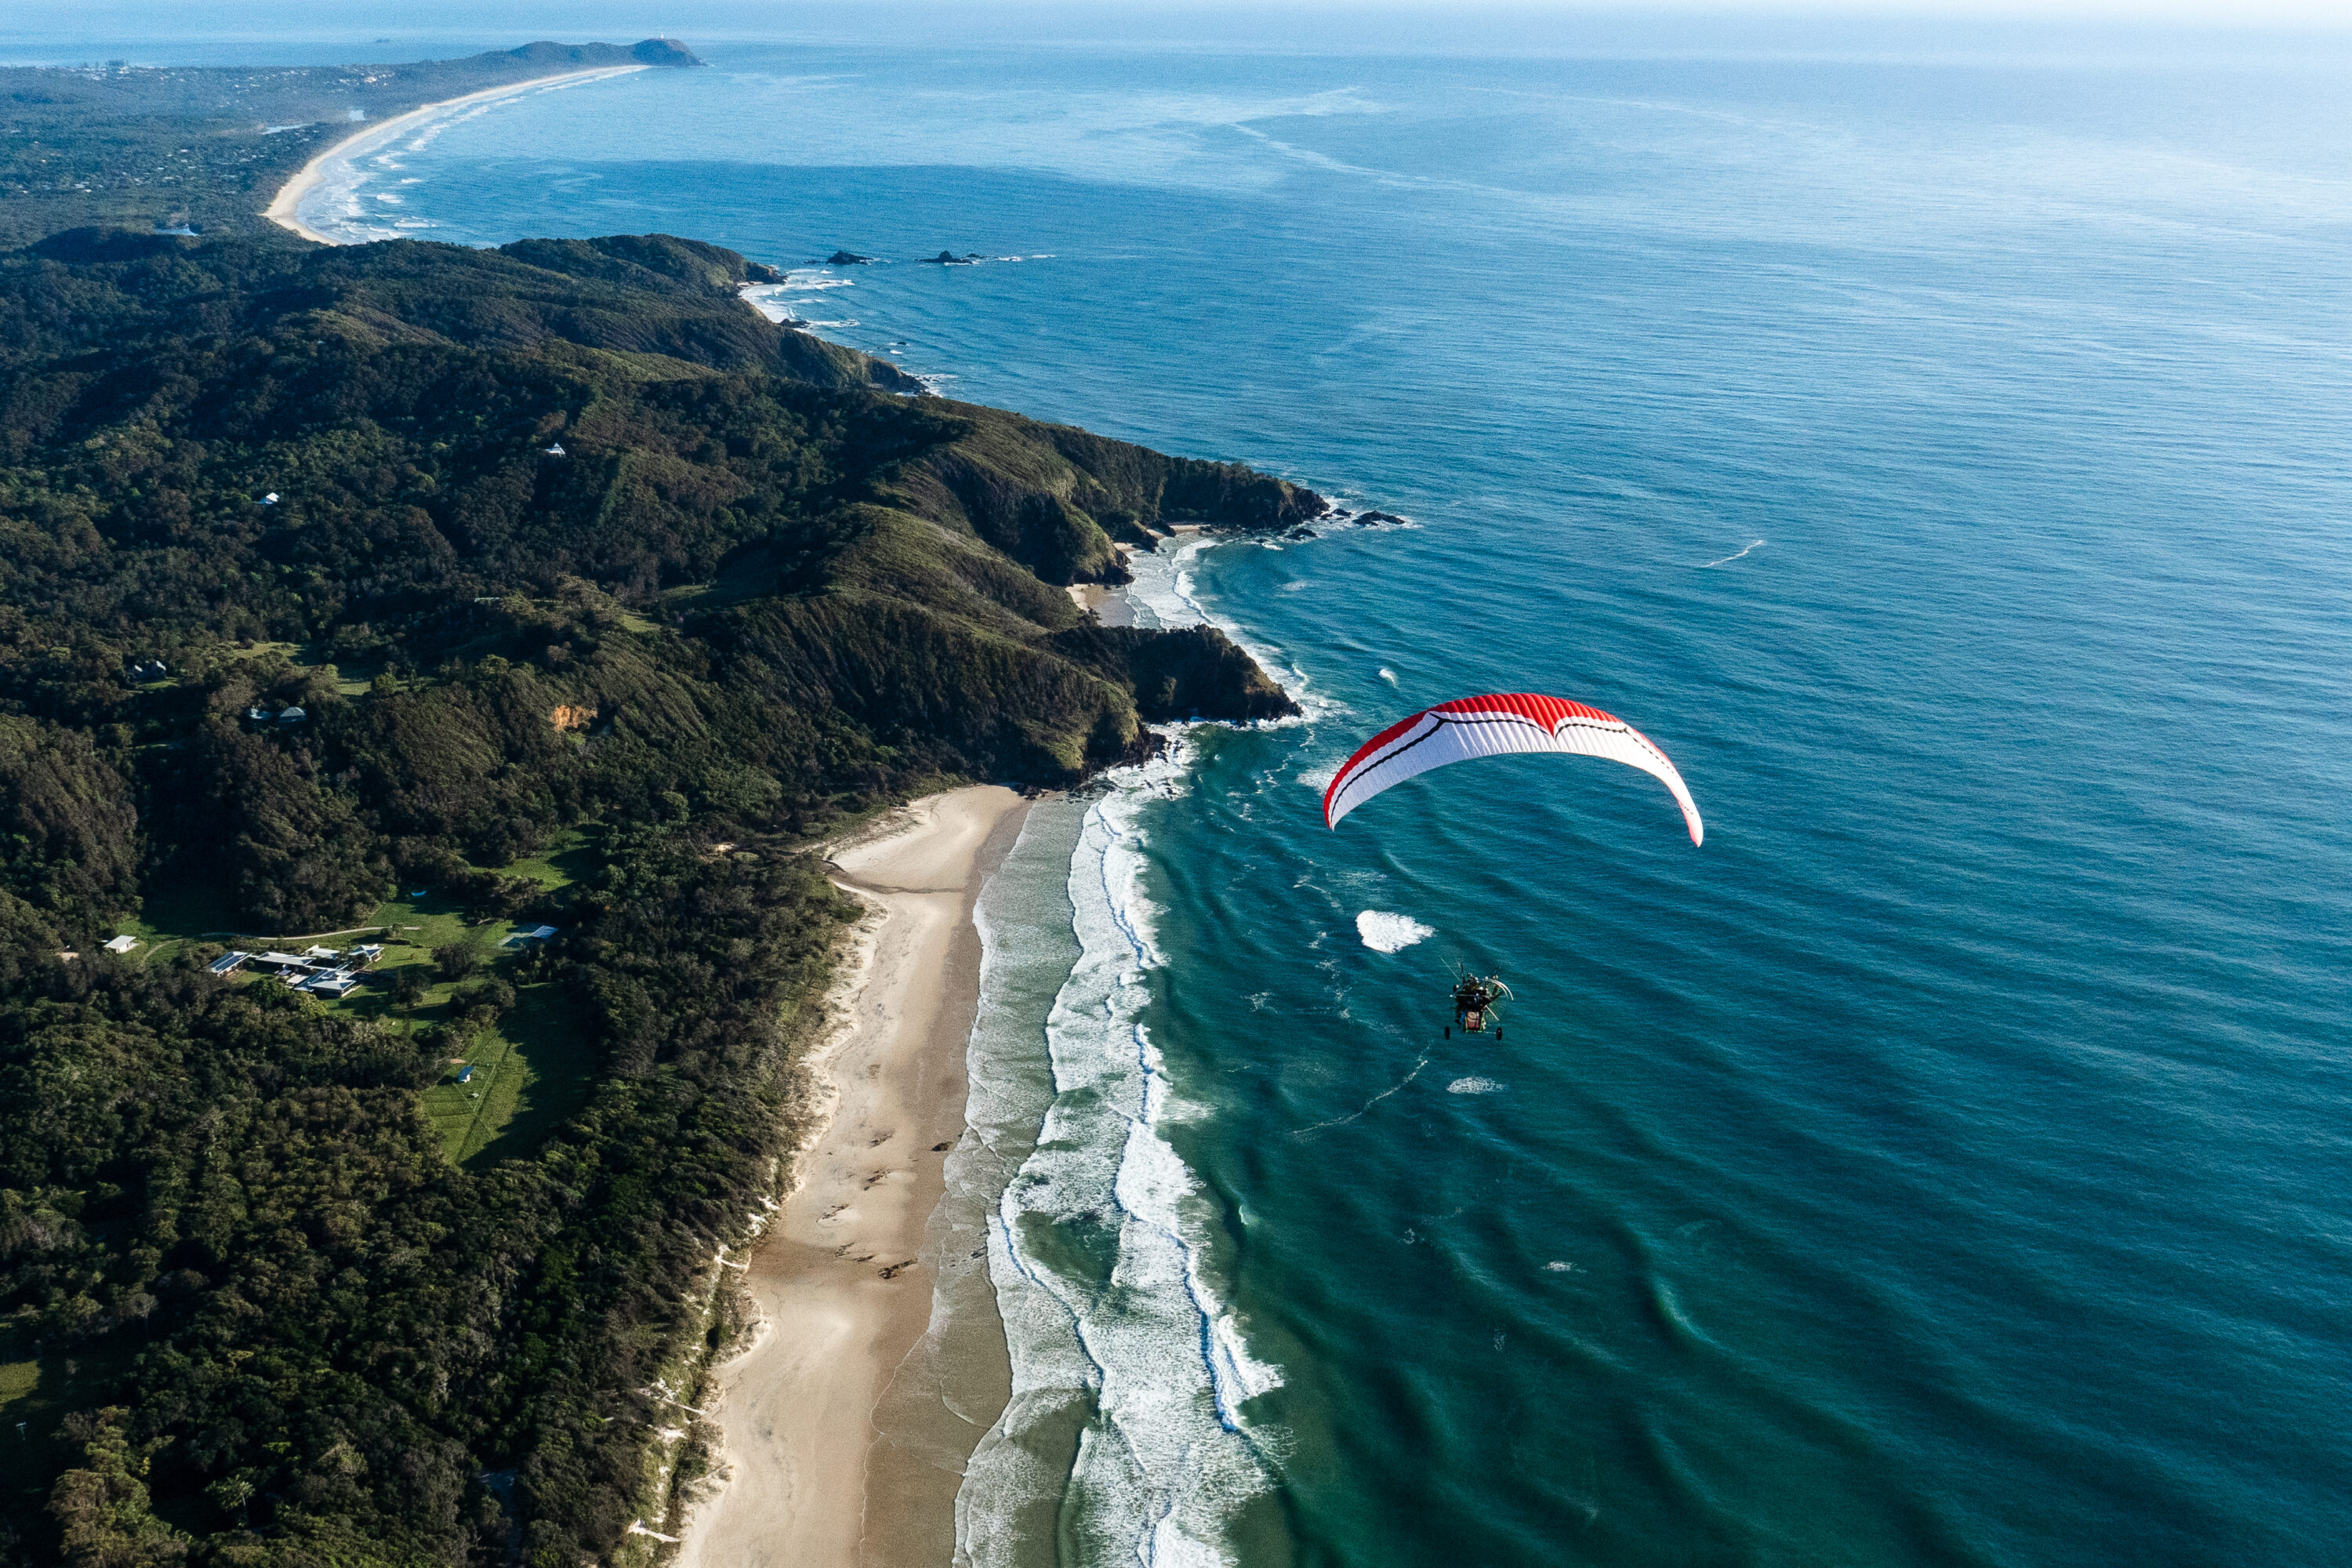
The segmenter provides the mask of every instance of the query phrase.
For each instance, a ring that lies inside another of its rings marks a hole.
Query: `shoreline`
[[[976,786],[927,797],[890,815],[876,831],[837,847],[828,860],[835,883],[868,908],[827,1005],[841,1016],[813,1065],[814,1094],[829,1113],[794,1154],[791,1187],[741,1277],[757,1324],[744,1347],[713,1368],[704,1405],[719,1434],[713,1470],[725,1479],[694,1501],[683,1527],[677,1566],[903,1564],[953,1555],[954,1500],[962,1472],[940,1462],[941,1450],[968,1454],[992,1423],[950,1408],[883,1411],[911,1362],[925,1354],[936,1286],[926,1233],[945,1193],[945,1158],[965,1134],[967,1048],[980,998],[981,945],[972,908],[1019,834],[1028,803],[1003,786]],[[1010,1398],[1010,1363],[976,1370]],[[908,1442],[907,1420],[934,1427]]]
[[[374,124],[364,125],[315,154],[279,188],[261,215],[264,218],[309,240],[324,245],[344,244],[303,224],[299,215],[299,202],[322,182],[324,169],[331,161],[345,161],[372,149],[376,142],[393,140],[447,110],[487,102],[555,83],[604,79],[651,68],[644,63],[564,72],[509,83],[424,105]]]

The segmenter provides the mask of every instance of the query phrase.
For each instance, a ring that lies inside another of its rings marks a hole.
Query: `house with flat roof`
[[[127,934],[121,934],[111,939],[104,944],[105,952],[120,954],[126,953],[133,950],[139,944],[133,936]]]
[[[216,976],[225,976],[234,973],[245,966],[251,959],[253,955],[246,952],[233,951],[224,954],[208,965],[208,972]]]

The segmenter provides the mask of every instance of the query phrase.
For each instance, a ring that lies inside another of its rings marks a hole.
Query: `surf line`
[[[1754,550],[1764,546],[1768,541],[1758,539],[1736,553],[1708,563],[1699,563],[1696,569],[1706,569],[1722,565],[1744,557]]]

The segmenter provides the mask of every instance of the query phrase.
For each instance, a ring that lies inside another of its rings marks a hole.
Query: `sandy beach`
[[[312,241],[323,244],[342,243],[303,224],[298,211],[300,201],[320,184],[328,168],[366,154],[457,110],[558,84],[614,77],[650,68],[635,64],[562,73],[507,84],[423,106],[385,121],[355,128],[353,132],[312,157],[279,191],[264,212],[264,217]]]
[[[944,1191],[944,1157],[964,1131],[965,1050],[979,996],[981,947],[971,914],[983,882],[1017,838],[1024,804],[1010,789],[986,785],[950,792],[916,803],[831,856],[835,879],[870,910],[828,1005],[840,1016],[817,1069],[832,1094],[831,1118],[796,1159],[796,1183],[743,1276],[757,1322],[747,1347],[717,1369],[706,1403],[723,1436],[717,1463],[724,1482],[692,1511],[677,1563],[694,1568],[945,1563],[953,1546],[952,1506],[961,1464],[988,1424],[946,1409],[910,1417],[933,1428],[910,1444],[895,1405],[887,1429],[877,1412],[894,1385],[906,1384],[910,1355],[929,1352],[934,1279],[923,1258],[926,1226]]]

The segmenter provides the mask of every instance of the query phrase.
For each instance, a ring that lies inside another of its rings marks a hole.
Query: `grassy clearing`
[[[526,1152],[584,1102],[593,1077],[593,1054],[573,1028],[559,985],[545,982],[517,986],[517,1004],[499,1023],[455,1048],[439,1080],[423,1093],[422,1109],[441,1132],[449,1159],[473,1165]],[[478,973],[512,979],[513,954],[502,945],[518,925],[506,920],[469,925],[458,910],[429,896],[380,907],[375,917],[395,939],[362,988],[328,1007],[414,1031],[453,1019],[452,997],[459,984],[433,978],[416,1005],[404,1013],[390,999],[393,976],[407,968],[431,974],[436,949],[467,946],[478,955]],[[568,883],[593,852],[583,835],[506,869],[553,888]],[[469,1082],[457,1081],[467,1065],[475,1068]]]
[[[129,957],[135,963],[170,963],[180,952],[203,944],[298,952],[313,943],[342,947],[383,938],[386,951],[353,993],[321,1004],[331,1011],[415,1033],[453,1020],[455,984],[434,975],[435,951],[450,946],[470,947],[478,957],[477,973],[513,980],[515,954],[503,945],[515,930],[535,924],[501,920],[472,924],[461,908],[435,890],[383,903],[359,926],[337,931],[261,937],[236,931],[233,914],[215,890],[200,885],[154,889],[139,920],[120,928],[142,943]],[[584,1103],[593,1086],[595,1062],[570,1017],[561,985],[543,982],[517,986],[517,1004],[499,1023],[455,1049],[440,1079],[422,1094],[422,1110],[438,1130],[450,1160],[473,1166],[528,1152]],[[600,830],[593,825],[559,835],[537,854],[499,869],[555,890],[591,874],[600,863]],[[404,1010],[391,1000],[393,979],[403,970],[417,970],[429,980],[421,1000]],[[467,1065],[476,1069],[466,1084],[456,1080]]]
[[[423,1099],[423,1109],[440,1131],[450,1159],[471,1167],[530,1151],[584,1102],[593,1081],[594,1061],[573,1028],[559,985],[543,983],[519,987],[517,1005],[493,1028],[480,1033]],[[470,1083],[457,1081],[466,1065],[475,1068]]]
[[[601,828],[594,824],[563,831],[538,854],[520,858],[502,869],[504,874],[530,877],[551,891],[571,884],[592,873],[601,862]]]

